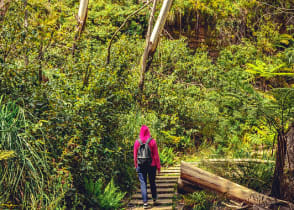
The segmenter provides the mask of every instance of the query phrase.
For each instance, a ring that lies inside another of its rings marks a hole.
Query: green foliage
[[[184,196],[184,202],[186,207],[188,207],[192,208],[196,210],[204,210],[211,209],[215,203],[216,201],[216,196],[212,194],[208,193],[204,191],[198,191],[191,194]]]
[[[273,162],[269,164],[260,164],[244,165],[243,167],[239,167],[240,171],[239,170],[239,174],[233,172],[233,177],[232,178],[242,185],[246,186],[251,189],[253,189],[259,192],[267,192],[271,187],[273,176],[274,166]],[[235,174],[236,177],[234,177]]]
[[[272,146],[276,133],[267,126],[266,127],[266,122],[262,123],[262,121],[260,121],[260,125],[258,127],[256,126],[252,126],[250,131],[247,132],[244,136],[244,144],[245,142],[248,143],[249,145],[264,146],[265,148],[269,148]]]
[[[133,145],[142,124],[148,125],[159,146],[162,165],[173,165],[176,154],[192,152],[202,143],[214,145],[214,155],[227,155],[235,157],[253,157],[252,148],[269,147],[276,135],[276,129],[285,129],[293,119],[293,70],[294,64],[292,15],[288,10],[292,8],[290,0],[270,1],[263,2],[252,0],[225,1],[191,0],[175,0],[166,28],[174,38],[182,36],[179,40],[162,38],[155,54],[150,70],[146,73],[145,87],[141,103],[137,101],[140,72],[139,62],[143,51],[145,33],[147,29],[148,7],[130,19],[116,38],[112,46],[110,64],[105,65],[109,40],[128,15],[143,5],[143,1],[126,0],[122,1],[112,0],[89,1],[88,21],[79,39],[75,39],[75,31],[78,2],[73,0],[59,1],[32,0],[10,2],[7,12],[0,17],[0,91],[3,96],[2,117],[6,131],[1,131],[1,150],[14,151],[15,156],[1,161],[1,174],[4,170],[16,176],[4,176],[3,186],[12,190],[3,193],[3,203],[21,205],[25,207],[56,208],[89,208],[100,195],[106,193],[101,189],[112,180],[124,191],[129,191],[134,187],[135,177],[132,156]],[[205,43],[195,51],[187,46],[205,25]],[[88,179],[87,185],[94,197],[86,199],[84,176]],[[115,185],[109,184],[109,196],[117,193]],[[219,54],[214,57],[210,56],[217,48]],[[260,82],[264,92],[259,92]],[[100,190],[96,192],[90,185]],[[94,183],[88,180],[100,180]],[[119,204],[113,201],[114,206]]]
[[[24,208],[31,208],[55,206],[60,206],[60,199],[63,199],[64,193],[60,193],[63,191],[66,192],[68,182],[66,181],[61,185],[62,176],[54,173],[49,174],[50,166],[46,154],[42,151],[46,150],[43,139],[34,139],[29,132],[29,126],[30,122],[26,119],[24,110],[14,103],[10,102],[6,104],[2,102],[2,98],[1,97],[0,106],[0,115],[1,133],[0,150],[12,150],[13,152],[7,152],[5,156],[10,155],[9,159],[2,159],[0,172],[1,176],[0,199],[1,204],[9,203],[10,202]]]
[[[15,155],[14,151],[10,151],[0,150],[0,161],[4,160],[9,159],[15,156]]]
[[[176,162],[174,162],[176,155],[172,147],[164,147],[163,149],[159,150],[159,153],[161,165],[166,166],[166,167],[169,166],[173,165]]]
[[[102,179],[100,179],[95,182],[94,182],[90,178],[90,180],[85,178],[85,188],[87,196],[87,200],[88,200],[90,204],[90,208],[99,208],[108,210],[113,209],[119,209],[122,205],[122,199],[125,195],[125,193],[122,193],[119,189],[119,188],[115,186],[113,179],[108,183],[104,190],[103,189],[103,184]]]
[[[33,142],[26,133],[26,123],[24,112],[21,108],[14,103],[3,104],[1,103],[0,111],[1,137],[1,150],[14,150],[16,154],[16,160],[9,160],[5,165],[5,162],[1,162],[1,173],[3,178],[1,181],[1,200],[5,202],[12,196],[16,200],[22,200],[27,201],[31,199],[36,199],[43,193],[42,189],[44,190],[45,183],[43,176],[49,168],[43,155],[38,152],[43,150],[42,142],[38,141]],[[10,193],[4,189],[11,189]],[[28,203],[23,204],[28,206]],[[30,177],[29,179],[25,177]]]
[[[272,65],[270,64],[268,65],[262,61],[258,60],[256,60],[256,65],[254,64],[248,64],[248,68],[247,70],[248,72],[253,74],[268,79],[275,76],[294,76],[294,73],[291,73],[281,72],[282,69],[285,65],[285,63],[283,63],[279,64],[275,63]]]

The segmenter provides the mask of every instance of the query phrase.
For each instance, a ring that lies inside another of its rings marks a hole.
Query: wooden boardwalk
[[[147,189],[148,195],[148,199],[149,209],[160,210],[172,210],[173,208],[173,197],[175,196],[176,190],[177,181],[180,175],[180,166],[176,166],[168,168],[163,168],[159,175],[156,176],[156,182],[158,198],[155,205],[154,203],[153,205],[149,183]],[[142,197],[140,189],[137,189],[136,193],[134,193],[129,204],[128,205],[128,209],[133,210],[139,210],[143,209],[143,204]]]

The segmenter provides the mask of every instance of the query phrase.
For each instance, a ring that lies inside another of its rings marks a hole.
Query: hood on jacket
[[[145,125],[142,125],[139,136],[143,143],[145,143],[151,136],[149,128]]]

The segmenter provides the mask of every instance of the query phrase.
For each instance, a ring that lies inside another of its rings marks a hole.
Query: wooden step
[[[178,178],[179,177],[169,176],[164,176],[158,175],[160,176],[156,176],[156,180],[162,180],[160,179],[169,180],[177,180]]]
[[[149,203],[150,209],[167,210],[172,210],[172,205],[173,203],[172,198],[174,197],[175,193],[175,187],[180,176],[180,172],[181,172],[179,164],[174,166],[169,168],[162,168],[160,174],[156,176],[156,182],[158,197],[158,199],[156,203],[158,205],[154,206],[153,207],[152,197],[149,183],[148,182],[147,188]],[[136,193],[132,195],[132,199],[128,205],[128,209],[136,210],[143,209],[143,203],[142,199],[141,190],[137,189]]]
[[[159,173],[180,173],[180,169],[164,169],[166,170],[163,170]]]
[[[175,189],[174,187],[171,187],[167,188],[157,188],[157,192],[158,194],[165,193],[174,193]],[[148,191],[146,192],[151,193],[151,190],[149,189],[146,190]],[[140,188],[139,190],[138,188],[136,192],[141,192]]]
[[[158,187],[156,188],[166,188],[175,187],[175,184],[173,183],[159,183],[155,185]]]
[[[175,193],[158,193],[158,200],[166,198],[172,198],[174,194]],[[134,194],[132,197],[132,199],[142,199],[142,197],[141,193],[136,193],[138,194]],[[152,200],[152,196],[151,193],[148,193],[148,200]]]
[[[173,187],[178,183],[175,181],[169,181],[159,180],[161,181],[156,181],[156,186],[157,188],[164,187],[162,188],[169,187]],[[150,188],[150,184],[148,182],[147,184],[147,188]]]
[[[152,206],[148,209],[157,210],[172,210],[172,206]],[[127,209],[132,210],[142,210],[145,208],[141,207],[130,207]]]
[[[172,205],[173,202],[171,198],[169,199],[160,199],[156,201],[156,205],[158,206],[167,205]],[[130,206],[133,205],[143,205],[143,201],[141,200],[131,200],[130,202]],[[152,204],[152,201],[151,202]]]
[[[176,184],[178,179],[178,178],[174,179],[161,179],[154,181],[157,183],[155,184],[160,183],[171,183]]]
[[[160,176],[169,177],[179,177],[180,175],[180,173],[161,173]]]
[[[175,170],[168,169],[160,171],[160,173],[180,173],[180,170]]]

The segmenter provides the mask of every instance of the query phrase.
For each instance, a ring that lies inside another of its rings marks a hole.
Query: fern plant
[[[103,188],[103,184],[102,179],[100,179],[95,182],[91,179],[84,178],[85,184],[85,190],[89,197],[88,198],[89,205],[95,207],[93,206],[97,206],[103,209],[107,210],[114,209],[119,209],[122,205],[121,199],[122,200],[126,193],[121,192],[118,187],[115,186],[113,179],[108,183],[104,190],[101,188]]]
[[[163,166],[169,166],[173,164],[174,162],[175,156],[176,156],[174,151],[173,148],[169,147],[166,147],[161,150],[160,150],[159,154],[160,158],[160,161]]]
[[[256,64],[247,64],[248,67],[246,71],[255,75],[268,79],[275,76],[294,76],[294,73],[290,72],[281,72],[282,69],[285,65],[285,63],[280,63],[282,64],[276,65],[266,64],[266,63],[260,60],[256,60]]]

